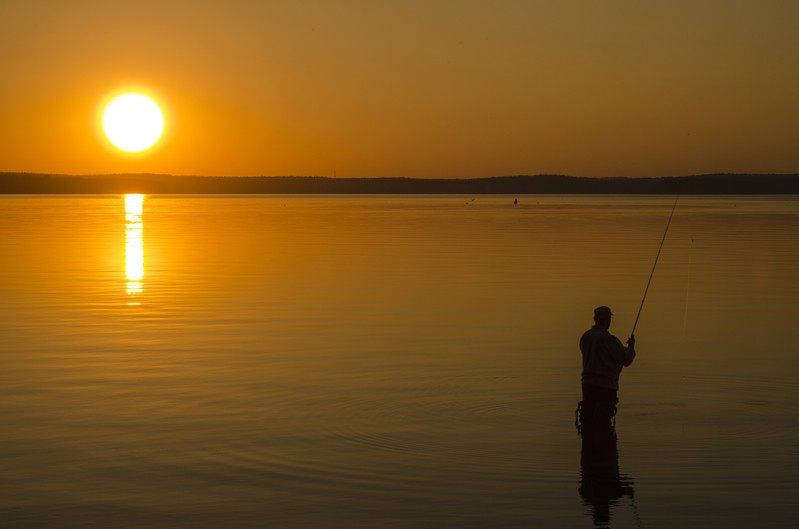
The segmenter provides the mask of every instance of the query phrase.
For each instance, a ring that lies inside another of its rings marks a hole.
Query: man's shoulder
[[[594,326],[589,329],[583,333],[580,339],[581,347],[586,346],[590,343],[596,344],[596,343],[604,341],[609,334],[607,330],[598,326]]]
[[[621,339],[610,333],[608,329],[600,326],[594,326],[582,335],[581,341],[589,339],[600,343],[613,345],[622,344]]]
[[[583,336],[602,336],[606,335],[610,336],[608,329],[597,325],[592,327],[583,333]]]

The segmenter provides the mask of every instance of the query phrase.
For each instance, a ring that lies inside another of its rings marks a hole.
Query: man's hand
[[[625,359],[623,365],[626,367],[632,363],[636,356],[636,352],[634,347],[635,343],[635,338],[632,334],[627,341],[627,347],[625,353]]]

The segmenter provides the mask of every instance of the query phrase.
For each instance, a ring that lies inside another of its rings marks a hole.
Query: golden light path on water
[[[125,236],[125,272],[127,281],[126,294],[131,298],[129,304],[138,304],[137,297],[143,292],[144,262],[143,233],[143,223],[142,219],[144,194],[128,194],[124,196],[126,221]]]

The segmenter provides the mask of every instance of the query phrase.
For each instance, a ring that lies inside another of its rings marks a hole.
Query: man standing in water
[[[624,367],[629,366],[637,355],[634,348],[635,340],[634,336],[629,337],[626,348],[618,338],[609,332],[612,315],[611,309],[606,306],[600,306],[594,310],[595,325],[583,334],[580,340],[580,349],[582,353],[582,389],[583,399],[580,405],[580,420],[583,426],[590,424],[599,424],[610,421],[615,414],[616,410],[619,375]]]

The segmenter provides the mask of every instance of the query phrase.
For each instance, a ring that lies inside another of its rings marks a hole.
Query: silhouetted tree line
[[[309,176],[239,177],[178,176],[151,174],[83,175],[56,175],[29,173],[0,173],[0,194],[112,194],[135,193],[160,194],[799,194],[799,174],[714,174],[672,177],[644,178],[593,178],[558,175],[508,176],[467,179],[363,178],[336,178]]]

